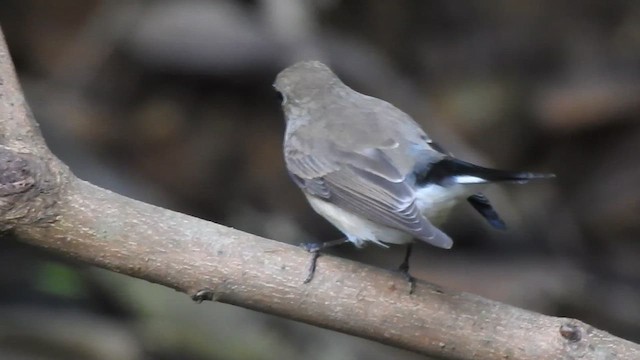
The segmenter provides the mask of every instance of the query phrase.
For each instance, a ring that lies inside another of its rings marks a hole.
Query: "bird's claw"
[[[398,268],[398,272],[402,275],[409,284],[409,295],[413,294],[415,290],[416,284],[416,278],[413,277],[408,271],[408,266],[403,266],[404,264]]]
[[[319,249],[315,251],[313,251],[307,250],[312,253],[312,257],[308,270],[307,276],[303,282],[305,284],[309,283],[313,278],[315,273],[316,268],[317,260],[320,255]]]
[[[405,275],[405,279],[408,281],[409,285],[409,295],[411,295],[414,293],[416,286],[416,278],[407,273]]]

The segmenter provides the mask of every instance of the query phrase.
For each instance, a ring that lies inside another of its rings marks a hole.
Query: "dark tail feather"
[[[488,198],[480,193],[478,193],[468,197],[468,201],[476,211],[478,211],[487,221],[491,226],[499,230],[506,230],[506,225],[492,206]]]
[[[479,166],[460,160],[452,158],[448,158],[440,161],[432,166],[427,173],[424,179],[424,183],[437,183],[445,186],[452,183],[463,184],[480,184],[490,182],[508,182],[525,183],[531,180],[555,178],[554,174],[535,173],[527,172],[513,172],[487,168]]]

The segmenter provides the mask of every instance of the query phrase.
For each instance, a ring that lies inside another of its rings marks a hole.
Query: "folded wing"
[[[302,153],[296,149],[289,147],[286,155],[287,167],[295,182],[307,193],[352,212],[372,221],[407,233],[419,239],[441,248],[451,248],[452,240],[421,215],[415,203],[415,195],[404,174],[395,166],[391,156],[386,153],[384,148],[370,148],[356,152],[342,153],[336,148],[327,148],[321,156]]]

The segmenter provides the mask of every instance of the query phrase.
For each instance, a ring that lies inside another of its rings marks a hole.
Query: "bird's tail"
[[[443,185],[450,184],[480,184],[492,182],[506,182],[525,183],[532,180],[554,178],[556,174],[546,173],[518,172],[493,169],[479,166],[460,160],[452,158],[446,158],[433,165],[426,174],[425,181],[439,183]]]

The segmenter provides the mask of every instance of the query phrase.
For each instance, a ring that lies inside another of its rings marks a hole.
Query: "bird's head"
[[[304,61],[295,64],[281,71],[277,76],[273,86],[281,97],[283,108],[294,106],[303,106],[311,104],[314,101],[318,101],[322,99],[324,95],[337,85],[342,83],[334,73],[324,64],[318,61]]]

